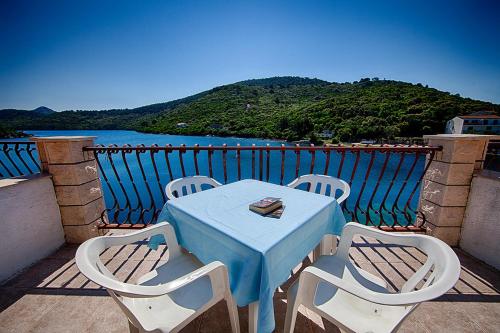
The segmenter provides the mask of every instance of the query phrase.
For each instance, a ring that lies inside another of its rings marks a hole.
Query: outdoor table
[[[157,221],[169,221],[175,229],[179,243],[205,264],[215,261],[220,261],[228,267],[231,290],[238,306],[250,305],[249,328],[250,332],[272,332],[275,326],[273,302],[273,294],[277,287],[287,280],[291,272],[318,244],[325,234],[340,235],[345,222],[342,211],[335,198],[255,180],[244,180],[167,201]],[[280,219],[261,216],[249,210],[249,205],[265,197],[280,197],[285,207],[283,214]],[[150,240],[150,245],[153,249],[160,242],[159,238]]]

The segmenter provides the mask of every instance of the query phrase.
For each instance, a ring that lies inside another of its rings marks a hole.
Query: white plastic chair
[[[329,195],[334,198],[338,189],[342,192],[341,196],[336,200],[340,204],[347,199],[350,193],[350,187],[348,183],[341,179],[326,175],[308,174],[299,177],[287,185],[288,187],[295,188],[302,184],[309,184],[309,192],[316,192],[318,185],[320,185],[319,194],[325,195],[328,187],[330,187],[330,191]]]
[[[327,192],[328,187],[329,189],[329,196],[334,197],[339,190],[343,193],[336,199],[339,205],[347,199],[350,193],[350,187],[348,183],[341,179],[325,175],[307,174],[309,175],[304,175],[297,178],[286,186],[293,188],[296,188],[303,184],[308,184],[309,192],[316,192],[318,186],[319,184],[319,194],[325,195]],[[313,253],[314,261],[321,255],[334,253],[337,245],[337,237],[333,235],[325,235],[318,246]]]
[[[151,227],[124,235],[97,237],[86,241],[78,249],[76,255],[76,264],[80,271],[89,279],[106,289],[128,318],[130,332],[177,332],[198,316],[221,300],[225,300],[228,307],[232,331],[239,332],[239,322],[237,309],[231,294],[226,267],[220,262],[216,261],[206,265],[201,264],[193,255],[181,252],[172,226],[168,222],[163,222]],[[122,246],[159,234],[164,236],[168,246],[169,258],[167,262],[139,278],[137,284],[125,283],[118,280],[105,266],[101,261],[99,255],[106,249],[112,246]]]
[[[201,191],[202,191],[202,185],[208,185],[214,187],[222,186],[221,184],[212,178],[205,176],[188,176],[171,181],[165,188],[166,195],[169,200],[183,196],[184,196],[184,189],[187,195]],[[194,186],[194,191],[192,190]]]
[[[344,227],[337,253],[329,256],[322,256],[311,266],[304,269],[299,278],[289,289],[284,332],[293,332],[298,308],[301,304],[332,322],[343,331],[352,332],[395,332],[404,320],[420,303],[434,299],[444,294],[456,284],[460,274],[460,262],[451,248],[439,239],[423,235],[403,235],[384,232],[377,229],[350,222]],[[390,293],[384,280],[357,267],[349,260],[349,250],[353,238],[356,234],[372,237],[384,242],[418,248],[428,256],[425,264],[411,276],[398,293]]]

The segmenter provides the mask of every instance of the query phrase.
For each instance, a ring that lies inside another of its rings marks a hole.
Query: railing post
[[[33,138],[37,145],[43,171],[52,175],[55,190],[67,243],[80,243],[88,239],[99,235],[97,226],[101,221],[101,214],[105,209],[102,186],[98,176],[98,170],[96,161],[92,152],[83,151],[83,147],[93,146],[95,137],[85,136],[59,136],[55,137],[41,137]],[[102,217],[107,220],[107,216]]]
[[[458,245],[472,177],[475,171],[481,170],[489,139],[493,136],[483,135],[451,134],[440,134],[424,136],[430,146],[442,146],[443,150],[436,153],[424,177],[420,200],[420,210],[425,217],[425,226],[428,234],[437,237],[452,246]]]

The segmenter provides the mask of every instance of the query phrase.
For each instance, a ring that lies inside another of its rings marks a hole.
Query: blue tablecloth
[[[277,287],[288,279],[291,270],[299,264],[318,244],[325,233],[339,235],[345,223],[345,219],[336,200],[330,197],[255,180],[244,180],[171,200],[166,203],[157,221],[168,221],[173,225],[180,244],[194,254],[205,264],[217,260],[222,262],[228,267],[231,289],[238,306],[244,306],[259,300],[258,332],[271,332],[274,328],[273,294]],[[280,219],[264,217],[249,211],[249,204],[268,196],[281,198],[286,207]],[[150,246],[154,248],[159,239],[150,240]]]

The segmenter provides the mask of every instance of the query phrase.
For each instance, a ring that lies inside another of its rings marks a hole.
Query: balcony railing
[[[417,223],[417,214],[420,186],[423,177],[438,148],[417,146],[371,146],[355,147],[337,146],[311,147],[293,146],[197,146],[133,146],[127,145],[120,147],[113,145],[83,148],[95,155],[100,172],[107,209],[103,214],[101,228],[138,228],[154,223],[166,200],[164,189],[167,183],[176,178],[194,175],[207,175],[223,183],[249,178],[285,185],[300,175],[312,173],[329,175],[344,179],[351,187],[351,194],[343,205],[344,214],[348,220],[392,230],[419,230],[426,217],[421,213]],[[103,219],[106,212],[109,220]]]
[[[7,178],[34,174],[40,172],[40,166],[38,160],[34,155],[36,155],[36,145],[34,142],[24,141],[0,141],[0,178]]]

